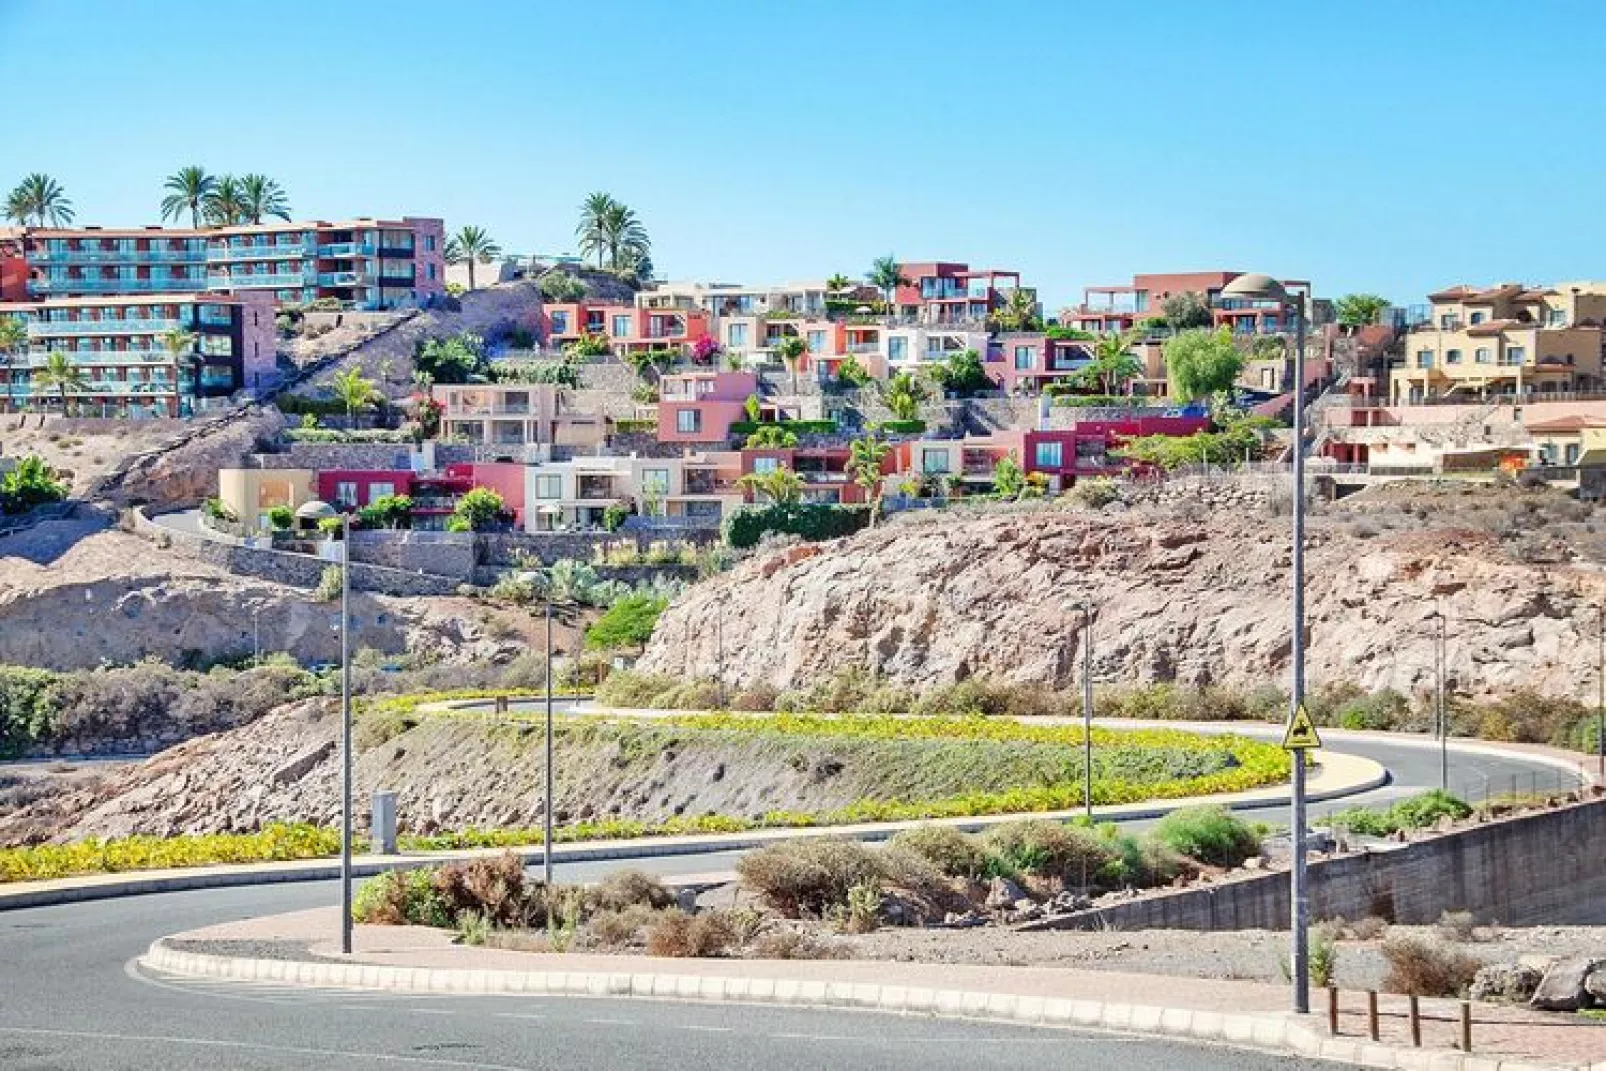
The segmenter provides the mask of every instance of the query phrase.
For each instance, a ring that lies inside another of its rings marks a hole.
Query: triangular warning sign
[[[1314,723],[1303,704],[1296,709],[1286,728],[1282,743],[1283,748],[1289,750],[1298,750],[1320,748],[1322,744]]]

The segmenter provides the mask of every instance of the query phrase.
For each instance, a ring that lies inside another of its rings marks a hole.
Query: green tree
[[[14,400],[14,376],[10,370],[16,365],[19,355],[25,352],[29,344],[29,334],[26,321],[23,317],[9,314],[0,314],[0,364],[8,369],[7,386],[7,397],[8,403]]]
[[[758,394],[750,394],[744,402],[744,411],[749,422],[757,424],[761,421],[762,413],[761,403]]]
[[[69,489],[40,457],[30,455],[22,458],[0,478],[0,512],[11,514],[26,512],[36,506],[65,499]]]
[[[73,361],[68,354],[61,352],[48,353],[46,364],[32,373],[32,384],[37,389],[48,390],[52,388],[57,390],[63,414],[67,412],[67,398],[69,393],[78,394],[86,389],[87,381],[83,369]]]
[[[992,478],[994,492],[1000,499],[1011,500],[1020,498],[1026,487],[1026,473],[1012,455],[1004,455],[995,463]]]
[[[287,221],[291,218],[287,196],[278,182],[259,173],[249,173],[238,178],[240,207],[243,222],[258,225],[267,217],[275,217]]]
[[[505,512],[505,502],[501,495],[492,489],[475,486],[460,498],[453,511],[453,517],[472,531],[483,531],[494,527]]]
[[[164,189],[169,192],[160,203],[161,219],[178,221],[185,212],[189,212],[192,229],[201,226],[206,203],[216,188],[217,179],[199,165],[190,165],[179,169],[165,180]]]
[[[800,502],[805,485],[803,479],[795,472],[783,465],[764,473],[747,473],[738,480],[739,485],[773,504],[786,505]]]
[[[1220,430],[1201,432],[1188,436],[1151,435],[1131,439],[1115,452],[1118,456],[1167,470],[1206,463],[1220,465],[1236,464],[1257,456],[1261,449],[1261,434],[1277,422],[1263,417],[1244,417],[1228,420]]]
[[[1211,310],[1203,295],[1194,291],[1181,291],[1166,298],[1161,305],[1168,328],[1177,331],[1211,326],[1214,318]]]
[[[44,227],[48,226],[65,227],[73,221],[75,213],[62,185],[52,177],[43,173],[33,173],[24,177],[6,198],[5,216],[24,226]]]
[[[642,649],[651,638],[659,617],[668,604],[668,599],[648,593],[633,593],[619,598],[586,630],[584,644],[588,650],[606,650]]]
[[[277,505],[268,510],[268,519],[270,527],[276,531],[287,531],[293,528],[295,524],[294,511],[287,505]]]
[[[486,370],[483,338],[467,331],[442,339],[431,339],[421,345],[414,358],[415,374],[429,377],[429,383],[446,385],[466,383]]]
[[[773,348],[773,352],[789,370],[792,382],[793,394],[798,394],[798,367],[803,357],[808,351],[807,342],[796,334],[783,336]]]
[[[650,254],[651,243],[644,226],[633,210],[608,194],[599,191],[588,195],[580,208],[580,219],[575,231],[582,255],[596,255],[598,267],[632,271],[639,277],[651,270]]]
[[[1035,294],[1026,289],[1016,288],[1010,294],[1003,307],[996,311],[991,318],[993,330],[1008,332],[1033,332],[1042,330],[1043,324],[1038,309]]]
[[[896,288],[912,285],[911,281],[902,274],[900,266],[894,255],[889,254],[873,261],[871,269],[866,275],[866,281],[884,293],[889,313],[894,310]]]
[[[332,391],[345,407],[351,428],[356,428],[358,424],[358,413],[376,403],[381,396],[374,381],[363,376],[360,367],[351,367],[333,375],[330,384]]]
[[[192,332],[176,326],[165,331],[160,335],[160,341],[174,367],[175,382],[183,374],[186,365],[192,376],[191,387],[193,397],[199,399],[201,395],[201,373],[203,362],[196,352],[197,336]]]
[[[894,419],[900,421],[918,420],[921,406],[927,399],[928,392],[915,376],[907,371],[899,371],[884,382],[881,389],[882,401],[891,412]]]
[[[490,265],[503,251],[484,228],[474,225],[465,225],[448,240],[444,252],[444,258],[448,264],[467,263],[470,289],[475,289],[475,263]]]
[[[1351,293],[1338,298],[1335,304],[1335,312],[1339,324],[1352,330],[1377,323],[1380,316],[1390,305],[1389,300],[1379,295],[1370,293]]]
[[[1231,391],[1244,366],[1244,356],[1234,343],[1229,330],[1223,328],[1215,330],[1198,329],[1183,331],[1166,342],[1163,351],[1167,371],[1168,389],[1172,398],[1185,402]]]
[[[586,295],[586,285],[578,278],[562,270],[554,269],[541,276],[539,286],[544,300],[554,303],[573,303],[581,300]]]
[[[848,354],[839,362],[836,372],[836,377],[839,383],[845,386],[857,388],[867,385],[872,378],[869,373],[853,354]]]
[[[1125,384],[1142,373],[1142,365],[1129,350],[1136,338],[1131,333],[1111,332],[1099,337],[1095,345],[1093,360],[1076,374],[1075,380],[1083,385],[1096,386],[1100,394],[1113,395],[1120,393]]]
[[[217,179],[203,206],[203,214],[208,224],[216,226],[236,226],[246,221],[246,204],[240,180],[230,175],[223,175]]]
[[[799,441],[796,433],[778,424],[763,424],[746,437],[744,449],[786,449],[795,448]]]
[[[849,277],[841,273],[835,273],[828,278],[825,283],[828,293],[835,294],[844,292],[852,288],[854,284]]]
[[[994,389],[997,384],[986,374],[979,352],[973,349],[967,349],[950,355],[943,361],[932,366],[928,373],[943,391],[962,397],[969,397],[980,392]]]
[[[850,441],[850,451],[846,466],[846,470],[856,485],[864,491],[870,503],[869,526],[874,528],[882,503],[883,469],[884,460],[890,448],[886,442],[873,435]]]

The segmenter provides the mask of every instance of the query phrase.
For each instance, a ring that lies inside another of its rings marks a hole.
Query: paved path
[[[28,1071],[171,1071],[425,1068],[464,1071],[616,1071],[705,1071],[728,1068],[804,1071],[846,1067],[892,1071],[1003,1071],[1024,1066],[1051,1069],[1122,1067],[1131,1071],[1327,1068],[1333,1065],[1180,1045],[1162,1040],[840,1011],[633,1001],[627,1004],[578,998],[425,996],[208,982],[151,975],[130,963],[153,939],[177,929],[329,902],[332,885],[311,884],[270,888],[211,890],[23,910],[0,915],[0,957],[7,981],[0,1004],[0,1067]]]

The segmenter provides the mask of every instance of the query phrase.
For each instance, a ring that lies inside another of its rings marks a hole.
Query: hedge
[[[742,549],[753,547],[768,533],[795,534],[809,541],[825,540],[852,534],[867,526],[870,511],[864,506],[843,506],[820,503],[787,503],[758,506],[743,506],[727,517],[723,527],[723,537],[730,546]]]
[[[777,422],[767,422],[763,424],[751,421],[736,421],[729,426],[732,435],[750,435],[762,426],[778,426],[785,430],[800,434],[814,433],[821,434],[832,434],[838,431],[838,422],[834,420],[784,420]]]
[[[659,422],[655,419],[616,418],[613,423],[615,432],[621,434],[656,432]]]
[[[927,425],[924,420],[916,419],[909,420],[890,420],[881,422],[880,429],[888,434],[919,434],[926,431]]]

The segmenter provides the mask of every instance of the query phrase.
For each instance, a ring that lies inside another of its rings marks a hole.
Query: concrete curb
[[[312,860],[79,876],[40,882],[0,883],[0,912],[137,895],[288,882],[336,880],[341,876],[337,859]],[[950,826],[977,833],[997,824],[1029,818],[1067,820],[1081,816],[1080,809],[854,825],[759,829],[737,834],[716,834],[557,844],[552,855],[555,863],[635,860],[754,849],[776,841],[824,837],[845,837],[872,842],[884,840],[905,829],[922,825]],[[353,860],[353,875],[363,878],[392,870],[498,855],[511,850],[530,866],[545,861],[542,847],[536,845],[382,857],[359,856]],[[1286,805],[1286,796],[1265,795],[1244,799],[1225,797],[1194,797],[1096,809],[1098,820],[1145,820],[1160,817],[1178,807],[1219,800],[1236,811]],[[1388,770],[1368,760],[1355,759],[1372,767],[1364,777],[1309,794],[1313,803],[1371,791],[1388,783]]]
[[[1446,1050],[1400,1049],[1351,1038],[1333,1038],[1292,1015],[1219,1013],[1192,1009],[857,982],[680,975],[670,973],[517,971],[395,967],[347,963],[250,959],[177,951],[160,939],[138,961],[149,969],[177,975],[232,981],[429,994],[506,995],[654,999],[848,1009],[940,1018],[986,1020],[1039,1027],[1087,1029],[1160,1036],[1401,1071],[1606,1071],[1606,1063],[1542,1065]]]

